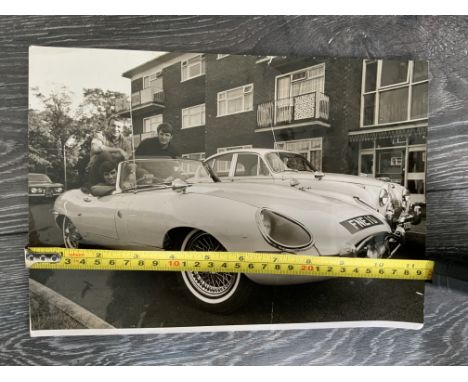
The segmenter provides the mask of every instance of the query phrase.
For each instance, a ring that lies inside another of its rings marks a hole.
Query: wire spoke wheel
[[[63,240],[66,248],[78,248],[80,242],[81,236],[78,231],[76,227],[73,223],[69,218],[65,217],[63,221],[62,228],[62,230]]]
[[[196,304],[206,310],[218,313],[229,313],[239,308],[249,297],[253,288],[252,283],[243,274],[239,273],[182,272],[181,277],[190,295]],[[222,244],[212,236],[205,232],[193,230],[185,239],[180,250],[187,251],[216,252],[226,251]]]
[[[209,299],[222,299],[222,297],[226,295],[237,285],[241,274],[231,273],[190,272],[185,272],[186,277],[192,286],[199,293]],[[215,252],[226,251],[219,242],[209,234],[202,232],[197,232],[188,242],[184,249],[190,251]]]
[[[226,274],[221,273],[193,272],[188,272],[187,275],[190,279],[194,287],[195,287],[203,294],[209,298],[217,298],[222,296],[229,292],[235,284],[237,275],[232,273]]]

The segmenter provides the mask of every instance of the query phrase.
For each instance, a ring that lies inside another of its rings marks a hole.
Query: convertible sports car
[[[167,250],[283,252],[319,256],[357,256],[374,258],[391,256],[393,248],[398,244],[398,239],[380,214],[365,205],[351,204],[334,197],[327,197],[295,188],[272,185],[232,183],[222,183],[207,164],[192,160],[155,158],[123,162],[119,164],[115,191],[108,196],[96,197],[77,189],[66,192],[56,200],[53,213],[58,225],[62,230],[64,243],[68,247],[76,247],[83,243],[111,248]],[[253,283],[272,285],[305,283],[324,279],[319,277],[225,273],[183,272],[180,277],[193,300],[206,309],[219,312],[227,312],[237,308],[249,295]]]
[[[420,222],[420,209],[411,205],[409,192],[402,186],[398,184],[367,177],[332,173],[323,173],[317,170],[301,155],[283,150],[251,148],[252,149],[238,149],[216,154],[206,159],[221,180],[228,182],[246,182],[273,183],[303,188],[324,195],[334,195],[343,199],[366,204],[382,215],[397,234],[404,236],[405,230],[409,228],[409,223],[415,225]]]

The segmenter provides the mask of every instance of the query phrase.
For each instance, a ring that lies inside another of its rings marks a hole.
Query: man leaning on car
[[[144,139],[140,144],[136,150],[135,155],[137,157],[165,157],[176,158],[180,156],[178,151],[171,145],[171,141],[173,137],[173,127],[168,123],[161,123],[157,129],[157,136],[155,137]]]

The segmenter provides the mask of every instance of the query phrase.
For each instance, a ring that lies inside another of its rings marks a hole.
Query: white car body
[[[72,247],[81,243],[116,249],[129,248],[147,250],[183,249],[188,236],[193,232],[205,232],[221,244],[223,250],[237,252],[291,252],[314,256],[351,256],[362,255],[372,257],[389,256],[384,252],[388,238],[392,236],[391,229],[380,214],[367,207],[291,187],[287,188],[277,185],[230,183],[218,182],[215,176],[209,183],[205,176],[202,183],[190,183],[198,180],[191,175],[185,175],[171,183],[144,184],[145,188],[138,189],[137,182],[134,188],[126,191],[121,190],[124,169],[130,162],[120,163],[116,191],[110,195],[97,197],[78,189],[67,191],[56,199],[53,212],[57,223],[63,231],[65,244]],[[295,249],[284,247],[264,232],[270,228],[258,219],[265,214],[278,219],[287,219],[294,230],[304,229],[310,236],[310,242]],[[256,283],[272,285],[305,283],[324,279],[319,277],[248,274],[247,278]],[[143,165],[166,162],[179,168],[188,162],[206,166],[200,162],[169,159],[144,159],[136,162]]]
[[[211,156],[205,160],[215,171],[220,179],[225,182],[272,183],[300,188],[327,196],[334,196],[350,203],[364,204],[381,214],[395,229],[398,222],[403,223],[411,220],[409,194],[404,187],[398,184],[384,181],[369,177],[331,173],[324,173],[316,171],[295,171],[291,169],[276,172],[267,156],[272,154],[283,155],[293,155],[298,157],[310,164],[307,160],[298,154],[282,150],[254,148],[234,150],[216,154]],[[238,165],[241,161],[241,155],[251,155],[258,157],[257,173],[242,174]],[[224,162],[223,166],[227,165],[228,161],[222,159],[228,157],[233,156],[228,169],[224,166],[222,175],[217,170],[217,161]],[[398,233],[405,234],[401,226]]]

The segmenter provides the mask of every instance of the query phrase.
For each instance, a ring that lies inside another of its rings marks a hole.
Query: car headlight
[[[268,209],[264,208],[257,212],[257,223],[262,234],[267,242],[280,249],[303,249],[309,247],[312,243],[313,237],[302,224],[290,218]]]
[[[55,189],[54,187],[54,192],[57,193],[61,193],[63,190],[63,188],[61,187],[56,187]]]
[[[389,196],[388,191],[384,188],[382,188],[379,194],[379,202],[380,206],[384,206],[388,204],[389,200]]]
[[[30,190],[31,193],[34,194],[38,192],[37,188],[36,187],[32,187]]]

